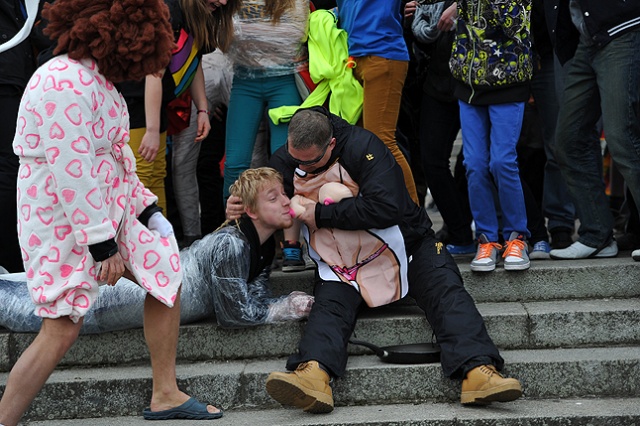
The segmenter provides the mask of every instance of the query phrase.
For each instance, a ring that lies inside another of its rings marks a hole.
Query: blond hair
[[[283,184],[283,180],[282,175],[274,169],[269,167],[258,167],[260,168],[246,169],[230,187],[230,194],[240,198],[245,208],[253,212],[257,210],[258,197],[259,193],[263,190],[266,185],[277,183]]]
[[[286,12],[294,8],[295,8],[295,0],[265,0],[265,12],[267,16],[271,17],[273,23],[278,23],[282,15]]]
[[[229,0],[228,4],[219,7],[212,13],[206,0],[180,0],[180,5],[190,32],[194,38],[196,43],[200,48],[204,48],[205,52],[210,52],[216,49],[226,52],[233,37],[234,30],[233,23],[233,15],[239,11],[241,6],[241,0]]]

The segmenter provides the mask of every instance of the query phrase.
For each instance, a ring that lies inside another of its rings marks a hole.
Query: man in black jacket
[[[556,158],[561,168],[580,220],[579,239],[568,248],[550,251],[551,259],[573,259],[617,256],[618,250],[613,234],[614,221],[603,186],[600,144],[594,143],[590,134],[601,114],[608,148],[634,199],[640,199],[640,1],[605,2],[594,0],[545,0],[545,9],[553,40],[563,41],[555,44],[557,56],[563,64],[569,61],[563,96],[561,100],[556,137]],[[640,250],[633,257],[640,259]]]
[[[285,190],[291,197],[302,185],[306,187],[329,177],[358,185],[358,195],[333,204],[310,203],[299,217],[308,229],[329,228],[352,230],[382,229],[397,226],[404,242],[408,264],[408,292],[425,312],[441,348],[443,373],[453,378],[463,378],[461,403],[472,405],[485,405],[495,401],[510,401],[521,397],[521,385],[516,379],[505,379],[497,372],[503,368],[504,361],[487,333],[483,320],[463,285],[457,266],[443,244],[435,239],[431,222],[424,209],[412,202],[404,184],[402,171],[388,149],[373,133],[350,124],[320,107],[299,110],[290,121],[288,143],[274,154],[270,164],[283,174]],[[343,376],[347,361],[347,343],[354,329],[359,309],[363,306],[363,298],[357,289],[323,272],[323,266],[320,260],[315,290],[315,300],[304,335],[299,343],[298,351],[288,359],[287,368],[291,373],[273,372],[267,380],[267,390],[272,397],[284,405],[292,405],[314,414],[333,411],[333,398],[328,378]]]

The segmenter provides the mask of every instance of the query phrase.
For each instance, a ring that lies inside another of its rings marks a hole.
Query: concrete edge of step
[[[537,349],[559,347],[578,347],[640,344],[640,298],[626,299],[609,299],[544,302],[509,302],[477,304],[488,330],[497,346],[503,349]],[[178,350],[178,360],[180,364],[209,360],[251,359],[286,356],[294,351],[304,328],[304,322],[276,324],[240,330],[221,329],[212,320],[182,326]],[[60,367],[140,364],[148,362],[148,353],[141,328],[103,334],[82,336],[65,357]],[[429,341],[432,332],[421,310],[414,306],[396,306],[364,313],[356,326],[355,337],[382,346],[424,342]],[[30,343],[35,335],[23,333],[0,333],[0,372],[9,370],[17,357]],[[351,356],[372,353],[364,347],[348,345]]]
[[[619,425],[640,424],[640,398],[569,398],[565,399],[541,400],[523,399],[509,403],[497,404],[480,408],[468,408],[456,403],[393,404],[338,407],[330,414],[320,415],[307,414],[300,410],[283,408],[263,410],[226,410],[223,418],[210,423],[215,426],[268,425],[280,425],[373,426],[394,425],[431,426],[483,426],[489,424],[500,426],[535,426],[544,425],[548,426]],[[134,426],[149,425],[141,416],[65,420],[53,420],[24,422],[24,426]],[[165,425],[181,426],[193,423],[193,421],[164,421]]]
[[[506,363],[504,374],[521,380],[525,398],[533,399],[570,398],[640,398],[640,384],[628,377],[640,377],[640,351],[638,346],[631,347],[568,349],[528,351],[502,351]],[[130,416],[138,414],[148,403],[151,387],[151,370],[145,366],[61,370],[54,372],[28,412],[28,416],[34,420],[64,418]],[[345,377],[333,384],[333,392],[337,407],[364,405],[439,402],[443,403],[458,401],[461,382],[445,378],[439,363],[414,365],[395,365],[383,363],[376,356],[355,356],[350,358]],[[210,401],[226,409],[242,410],[253,408],[270,409],[277,408],[277,404],[266,394],[264,384],[270,371],[284,371],[285,359],[227,362],[208,362],[178,366],[178,383],[182,389],[204,401]],[[0,374],[0,383],[6,382],[6,374]]]

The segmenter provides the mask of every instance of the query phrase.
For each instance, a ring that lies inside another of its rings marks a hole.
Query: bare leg
[[[6,387],[0,403],[0,423],[6,426],[15,426],[41,389],[57,365],[76,340],[82,324],[82,320],[75,324],[67,316],[55,319],[44,318],[39,334],[20,357],[12,369],[7,381]]]
[[[176,377],[176,356],[180,319],[180,292],[179,292],[173,308],[169,308],[149,294],[146,297],[144,311],[144,332],[151,358],[153,382],[153,389],[150,407],[151,411],[160,411],[169,409],[179,406],[188,400],[189,396],[178,389]],[[220,411],[215,407],[208,404],[207,409],[211,414]]]

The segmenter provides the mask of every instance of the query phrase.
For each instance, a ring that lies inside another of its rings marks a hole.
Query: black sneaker
[[[308,245],[304,244],[303,245],[302,250],[303,258],[305,265],[305,269],[308,270],[313,270],[317,268],[317,266],[314,260],[309,256],[308,249]]]
[[[637,249],[640,245],[640,237],[633,233],[628,232],[616,238],[616,240],[619,250],[632,250]]]
[[[282,272],[291,272],[304,271],[306,267],[305,261],[303,257],[302,248],[300,242],[283,241],[282,246],[283,259],[282,264]]]
[[[568,228],[555,228],[550,230],[551,238],[551,249],[563,249],[568,247],[573,244],[572,233],[573,235],[573,230]]]

